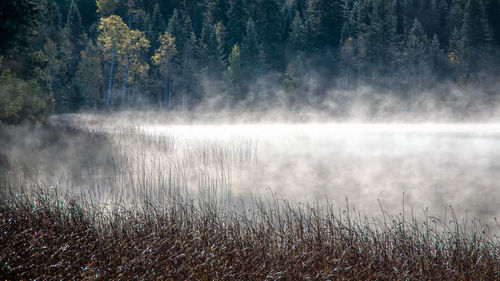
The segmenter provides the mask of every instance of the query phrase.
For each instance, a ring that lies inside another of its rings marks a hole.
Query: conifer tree
[[[450,66],[452,67],[456,74],[460,75],[464,68],[462,67],[463,63],[463,57],[462,53],[463,49],[463,42],[461,32],[455,27],[450,34],[450,38],[448,46],[447,55]]]
[[[162,34],[166,29],[166,25],[163,17],[160,10],[158,3],[155,3],[155,4],[151,18],[150,24],[148,30],[146,34],[148,39],[151,43],[152,47],[153,50],[157,49],[159,45],[158,39],[160,34]]]
[[[172,64],[173,59],[178,53],[175,42],[175,38],[168,32],[163,33],[159,39],[160,45],[152,58],[153,64],[159,67],[160,71],[164,78],[163,89],[163,95],[158,95],[158,103],[160,108],[166,106],[166,108],[171,109],[172,105]]]
[[[340,42],[341,29],[343,22],[341,2],[337,0],[309,0],[307,9],[308,21],[308,26],[310,30],[312,39],[317,47],[330,46],[337,47]]]
[[[93,108],[101,107],[104,103],[104,96],[102,86],[102,82],[104,79],[103,67],[101,59],[101,55],[96,45],[92,39],[89,39],[85,48],[80,54],[80,60],[75,77],[81,92],[85,95],[89,105]]]
[[[217,38],[217,31],[216,33],[217,26],[210,21],[210,17],[205,17],[204,24],[203,24],[199,47],[200,47],[200,61],[203,68],[202,73],[213,77],[219,77],[223,70],[224,69],[219,52],[219,46]]]
[[[447,60],[443,50],[442,51],[438,37],[435,33],[428,49],[427,59],[429,67],[433,75],[430,77],[434,77],[434,80],[437,80],[437,78],[441,78],[446,71],[447,67]]]
[[[86,39],[84,35],[84,30],[81,21],[81,17],[78,8],[73,0],[72,0],[70,6],[67,17],[67,21],[63,33],[64,42],[66,51],[63,59],[66,63],[65,70],[65,76],[67,81],[71,80],[76,70],[78,63],[80,51],[83,49],[83,44]]]
[[[229,9],[227,12],[227,16],[228,20],[227,25],[227,44],[230,46],[241,43],[245,34],[246,26],[246,19],[247,17],[243,0],[229,0]]]
[[[280,35],[282,20],[281,10],[276,0],[261,0],[258,4],[258,9],[256,21],[256,28],[258,32],[260,41],[263,45],[263,50],[266,63],[273,69],[279,69],[283,62],[283,53],[280,49],[281,42],[280,41],[281,37]]]
[[[427,38],[421,25],[417,18],[415,19],[411,30],[406,41],[403,53],[403,59],[408,77],[411,81],[411,85],[413,89],[419,88],[422,85],[424,72],[426,67],[424,64],[426,60],[425,56],[426,52]]]
[[[484,5],[482,0],[468,0],[465,7],[463,23],[461,31],[462,38],[462,48],[461,53],[463,62],[467,72],[477,72],[489,62],[489,56],[492,38],[490,36],[488,23],[485,12]]]
[[[175,38],[176,48],[179,50],[183,50],[187,39],[185,36],[185,31],[184,27],[182,23],[181,17],[177,9],[174,9],[173,13],[171,17],[168,22],[167,31],[171,36]]]
[[[74,1],[72,0],[70,6],[70,7],[67,18],[67,22],[65,27],[66,31],[65,31],[68,35],[68,37],[71,41],[72,43],[76,44],[78,42],[79,44],[81,39],[83,32],[84,34],[84,29],[82,25],[80,13],[78,8]]]
[[[250,80],[256,76],[260,72],[261,68],[261,52],[254,23],[252,19],[249,19],[246,29],[246,35],[243,41],[241,50],[241,54],[242,72],[244,76]]]
[[[298,52],[304,52],[306,47],[307,41],[307,32],[305,24],[304,24],[299,12],[297,11],[294,18],[292,23],[290,32],[286,46],[289,54],[294,55]]]
[[[370,16],[370,24],[364,35],[366,47],[366,58],[377,75],[385,73],[390,73],[392,68],[396,42],[396,27],[397,23],[391,0],[374,0],[373,7]]]
[[[233,100],[237,100],[241,98],[240,84],[241,80],[241,62],[240,49],[238,45],[239,44],[235,44],[230,55],[228,59],[228,67],[225,74],[226,80],[226,89],[229,94],[233,99]]]
[[[223,62],[224,68],[227,64],[226,63],[226,35],[227,33],[225,27],[222,22],[218,22],[216,25],[216,33],[218,48],[218,52],[220,60]]]

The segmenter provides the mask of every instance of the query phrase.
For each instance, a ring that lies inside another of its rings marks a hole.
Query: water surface
[[[198,126],[193,125],[151,126],[145,127],[146,132],[175,139],[179,149],[190,149],[201,143],[217,143],[251,153],[249,160],[226,165],[227,173],[225,181],[233,197],[259,193],[264,194],[271,190],[288,199],[304,201],[325,197],[342,207],[347,197],[350,203],[369,213],[379,211],[378,199],[386,209],[392,212],[401,212],[404,198],[406,210],[413,208],[414,213],[422,213],[426,209],[435,214],[443,214],[447,206],[452,206],[459,216],[477,217],[485,222],[500,214],[500,124],[428,124],[246,124],[242,125]],[[198,188],[203,188],[203,183],[197,181]]]

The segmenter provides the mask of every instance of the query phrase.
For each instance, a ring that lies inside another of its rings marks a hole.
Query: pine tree
[[[226,80],[226,90],[234,100],[238,100],[242,98],[241,95],[240,85],[241,79],[241,63],[240,50],[239,45],[235,44],[230,55],[228,59],[228,67],[225,74]]]
[[[162,32],[166,29],[166,25],[163,17],[159,8],[158,2],[157,4],[156,2],[153,11],[151,23],[151,28],[150,26],[151,31],[155,33],[156,35],[161,32]]]
[[[370,15],[370,23],[364,35],[366,48],[366,59],[368,63],[370,63],[369,67],[374,70],[376,74],[391,73],[391,69],[393,66],[393,60],[395,51],[396,39],[396,27],[397,23],[391,0],[375,0],[373,4],[373,8]]]
[[[185,29],[182,22],[181,18],[177,9],[174,9],[173,13],[171,17],[168,22],[167,31],[171,36],[175,38],[176,46],[177,50],[183,50],[186,42],[188,38],[185,37]]]
[[[249,80],[250,80],[256,76],[261,70],[261,52],[254,23],[252,19],[249,19],[246,29],[246,35],[243,41],[241,51],[242,74]]]
[[[216,33],[218,49],[219,59],[223,62],[224,66],[226,66],[226,62],[225,64],[226,58],[226,31],[225,26],[221,23],[223,22],[218,22],[216,25]]]
[[[343,22],[341,2],[337,0],[309,0],[307,9],[308,21],[307,23],[310,30],[312,39],[316,47],[330,46],[337,47],[340,42],[341,30]]]
[[[405,65],[404,69],[405,69],[407,73],[407,77],[411,80],[411,85],[413,89],[420,87],[422,85],[423,81],[424,72],[426,67],[424,64],[426,60],[425,56],[426,52],[427,38],[420,22],[416,19],[415,19],[411,30],[406,41],[403,53],[403,60]]]
[[[263,46],[263,50],[266,63],[273,69],[280,69],[280,66],[283,65],[284,57],[280,47],[281,43],[281,38],[280,34],[282,26],[282,19],[281,10],[276,0],[259,0],[256,18],[256,28],[259,35],[259,39]]]
[[[77,6],[74,1],[71,1],[69,11],[67,17],[67,22],[64,29],[63,34],[63,39],[67,49],[63,59],[64,59],[66,63],[65,72],[66,80],[69,82],[72,78],[76,70],[78,63],[80,51],[83,49],[84,42],[86,41],[84,34],[84,30],[81,21],[81,17]],[[78,88],[73,87],[74,89]]]
[[[158,103],[160,108],[166,106],[170,110],[172,106],[172,75],[173,77],[172,69],[173,59],[178,53],[175,42],[175,38],[168,32],[165,32],[159,39],[160,45],[152,58],[153,64],[159,67],[161,73],[163,77],[164,84],[163,89],[163,95],[158,95]]]
[[[97,5],[97,1],[79,0],[74,0],[79,9],[82,20],[82,24],[85,29],[88,30],[98,19],[98,13],[96,13],[97,9],[98,9]]]
[[[82,92],[78,83],[72,82],[62,96],[61,107],[60,111],[65,112],[76,112],[83,108],[87,107],[89,104],[88,98],[85,93]]]
[[[446,57],[443,50],[441,49],[439,40],[437,35],[435,33],[428,49],[427,59],[429,67],[432,73],[432,77],[437,78],[441,78],[446,72],[447,66],[447,62]]]
[[[499,46],[500,44],[500,1],[498,0],[484,0],[485,10],[486,10],[488,22],[491,27],[492,33],[492,38],[493,38],[496,45]]]
[[[245,34],[246,24],[246,20],[247,16],[243,0],[229,0],[229,9],[227,12],[228,23],[227,26],[227,43],[230,47],[241,43]]]
[[[147,36],[148,40],[151,42],[152,48],[153,50],[158,48],[159,47],[159,43],[157,39],[159,38],[159,35],[163,33],[166,29],[166,25],[163,17],[160,10],[158,3],[155,3],[155,4],[151,18],[150,24],[148,29]]]
[[[482,0],[468,0],[464,12],[464,18],[461,31],[462,39],[463,40],[461,53],[463,62],[465,65],[467,72],[477,72],[489,62],[489,56],[492,38],[490,36],[488,23],[485,12],[484,5]]]
[[[211,23],[207,17],[203,25],[200,40],[200,58],[203,69],[202,70],[203,74],[208,75],[214,77],[218,77],[222,72],[224,68],[221,59],[219,52],[219,45],[217,39],[216,25]]]
[[[70,6],[69,12],[67,18],[67,22],[65,27],[66,31],[64,31],[68,34],[68,38],[74,43],[78,42],[82,39],[81,37],[84,32],[84,29],[82,25],[80,13],[78,8],[74,1],[72,0]]]
[[[298,52],[304,52],[306,47],[307,41],[307,31],[302,19],[298,11],[297,11],[291,26],[291,29],[286,46],[289,54],[294,55]]]
[[[456,72],[459,72],[461,69],[461,65],[463,64],[462,60],[463,56],[461,52],[462,52],[463,48],[463,42],[461,32],[455,27],[452,31],[449,37],[450,37],[447,54],[448,59],[449,63]]]
[[[101,107],[104,103],[104,97],[103,90],[101,85],[104,78],[103,68],[99,50],[92,39],[89,39],[84,51],[81,52],[80,56],[80,60],[75,77],[80,90],[86,96],[89,105],[94,108]]]

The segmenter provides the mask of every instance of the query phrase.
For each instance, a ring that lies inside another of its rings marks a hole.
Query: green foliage
[[[73,83],[70,87],[65,93],[62,97],[62,104],[61,104],[63,112],[76,112],[85,107],[89,105],[89,101],[88,97],[81,89],[79,84]]]
[[[461,51],[463,63],[464,63],[465,71],[469,73],[478,71],[485,64],[489,62],[488,55],[489,48],[492,40],[489,30],[488,22],[486,17],[484,5],[482,0],[467,0],[464,12],[464,17],[461,31],[462,41],[461,45],[462,49]]]
[[[416,18],[415,20],[406,42],[403,54],[403,59],[405,66],[405,68],[408,73],[408,77],[420,80],[421,82],[423,68],[423,64],[426,58],[425,59],[426,54],[427,38],[419,21]]]
[[[27,47],[29,41],[34,34],[34,31],[36,16],[38,12],[38,8],[36,2],[31,0],[13,1],[0,1],[0,33],[2,37],[0,41],[0,54],[6,54],[7,51],[13,50],[17,47]]]
[[[103,67],[103,63],[101,59],[101,53],[93,40],[89,40],[85,49],[85,50],[80,53],[80,63],[78,66],[75,76],[76,82],[81,93],[86,96],[88,105],[95,108],[104,104],[103,96],[101,94],[103,90],[101,84],[104,78]]]
[[[395,47],[397,43],[396,32],[397,23],[392,0],[374,0],[373,4],[373,8],[370,14],[370,25],[367,29],[365,42],[366,46],[366,58],[377,75],[391,71],[393,66],[390,62],[394,62]]]
[[[227,70],[225,74],[226,79],[227,91],[234,99],[238,99],[240,97],[237,95],[242,94],[238,91],[240,90],[241,74],[241,66],[242,66],[240,50],[238,44],[235,44],[232,49],[232,51],[228,59],[228,66]]]
[[[157,1],[127,0],[21,0],[0,2],[0,55],[4,56],[0,71],[7,69],[25,81],[35,80],[48,98],[54,92],[58,111],[80,107],[66,106],[63,100],[84,101],[77,96],[82,94],[91,107],[100,107],[107,92],[111,98],[120,91],[122,96],[140,94],[143,101],[151,102],[163,88],[171,94],[174,102],[180,95],[199,98],[203,93],[203,79],[226,85],[233,96],[243,97],[259,76],[271,73],[281,73],[282,87],[289,89],[295,78],[306,81],[301,75],[314,72],[325,79],[316,88],[318,93],[326,93],[327,88],[340,87],[350,90],[360,85],[387,83],[386,88],[399,83],[411,88],[416,78],[421,86],[431,87],[443,79],[466,82],[471,75],[478,79],[500,71],[500,2],[496,0],[434,0],[430,1],[380,0],[229,0]],[[241,46],[237,57],[234,52],[234,45]],[[163,39],[166,30],[171,39]],[[294,61],[300,57],[300,68]],[[167,69],[165,62],[167,55],[169,61]]]
[[[117,8],[118,2],[118,0],[97,0],[96,5],[97,3],[97,12],[103,17],[105,17],[110,16],[114,14]]]
[[[119,55],[123,55],[127,53],[127,45],[129,41],[128,34],[129,34],[129,30],[127,26],[119,16],[113,15],[106,18],[102,18],[98,28],[100,33],[98,39],[101,44],[104,51],[110,56],[112,51],[115,50]]]
[[[428,58],[428,63],[431,70],[434,75],[435,80],[443,76],[447,71],[449,67],[448,65],[448,61],[444,52],[441,48],[439,40],[437,35],[435,34],[429,46],[427,58]]]
[[[300,85],[300,78],[297,76],[296,71],[294,66],[291,62],[287,67],[286,71],[285,71],[283,83],[284,83],[285,87],[289,93],[295,91]]]
[[[299,12],[297,11],[295,15],[291,26],[291,30],[289,34],[287,45],[287,49],[290,54],[294,54],[297,52],[305,51],[307,43],[307,30],[305,24],[304,24]]]
[[[166,28],[166,25],[163,17],[160,10],[158,3],[156,3],[154,7],[154,8],[151,21],[150,20],[150,25],[148,29],[147,36],[149,41],[152,42],[153,47],[155,50],[158,46],[156,41],[159,34],[164,32]]]
[[[282,44],[281,39],[280,32],[283,27],[283,17],[281,13],[281,10],[276,0],[260,0],[257,10],[257,14],[255,18],[256,24],[256,29],[259,35],[259,41],[262,42],[262,47],[266,63],[273,69],[280,69],[283,62],[283,53],[280,46]]]
[[[219,48],[219,43],[217,33],[217,25],[212,23],[207,18],[204,22],[200,39],[200,62],[203,67],[202,74],[208,75],[212,77],[218,77],[224,70],[224,65]]]
[[[340,41],[340,34],[343,21],[341,8],[340,5],[340,1],[324,0],[309,0],[307,9],[308,23],[311,33],[312,41],[313,39],[318,46],[337,46]]]
[[[174,39],[175,37],[176,44],[176,48],[179,50],[183,50],[185,44],[188,39],[186,35],[185,29],[182,22],[181,17],[178,12],[177,9],[175,9],[172,16],[168,22],[167,31]]]
[[[154,55],[152,58],[153,64],[157,66],[161,66],[161,72],[166,73],[170,62],[172,61],[173,57],[177,55],[177,50],[175,42],[175,38],[167,31],[159,37],[160,47],[156,50]]]
[[[241,44],[242,41],[245,34],[246,26],[246,17],[247,19],[246,11],[243,0],[229,0],[229,9],[227,13],[228,22],[227,27],[227,43],[229,46],[233,46],[236,44]]]
[[[19,78],[7,69],[0,74],[0,123],[17,124],[26,121],[39,121],[44,119],[48,113],[46,109],[46,101],[44,100],[42,91],[38,84],[33,80],[25,81]]]
[[[246,35],[243,41],[242,46],[241,53],[242,71],[245,76],[250,80],[260,73],[262,69],[262,53],[254,23],[252,19],[250,19],[247,24],[246,31]]]

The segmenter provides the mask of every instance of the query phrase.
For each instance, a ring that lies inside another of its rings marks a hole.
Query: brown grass
[[[146,202],[127,209],[118,205],[107,211],[92,205],[82,198],[61,199],[55,190],[40,189],[36,192],[25,193],[3,199],[0,205],[0,220],[2,232],[0,236],[0,276],[8,280],[31,279],[69,279],[130,280],[134,279],[201,280],[276,280],[316,279],[395,280],[407,279],[430,280],[500,280],[500,248],[485,229],[468,231],[454,220],[450,224],[431,219],[420,224],[414,220],[404,223],[401,217],[386,217],[384,222],[376,223],[360,216],[352,217],[350,207],[336,216],[331,205],[325,208],[294,205],[280,199],[255,201],[249,212],[234,208],[232,212],[220,214],[217,206],[208,202],[185,202],[179,198],[175,203],[160,208]]]
[[[146,162],[138,166],[116,151],[131,151],[124,143],[121,148],[106,146],[103,151],[114,151],[102,159],[102,151],[86,160],[95,165],[97,159],[102,162],[99,167],[105,167],[104,175],[123,184],[134,184],[138,190],[157,186],[170,191],[159,195],[152,190],[136,203],[116,200],[106,205],[95,201],[91,193],[76,195],[63,186],[50,187],[41,181],[29,181],[25,173],[12,168],[12,159],[3,158],[0,168],[15,174],[0,173],[0,278],[8,280],[65,280],[69,279],[102,280],[302,280],[500,280],[500,246],[492,231],[476,222],[461,222],[455,217],[442,221],[429,215],[422,220],[384,213],[382,218],[371,218],[360,214],[348,205],[341,209],[328,202],[309,204],[292,203],[275,195],[252,199],[244,203],[218,199],[211,193],[222,192],[216,186],[197,196],[184,196],[177,185],[168,182],[159,171],[152,171]],[[206,150],[194,151],[191,155],[202,155],[200,163],[207,166],[226,161],[236,154],[210,144]],[[81,150],[72,150],[68,157],[81,154],[87,156],[89,147],[106,145],[109,136],[91,133],[84,136],[92,141]],[[132,137],[145,148],[171,150],[175,147],[169,140]],[[58,149],[63,141],[51,138],[47,142],[41,141],[40,147],[55,142]],[[81,133],[77,130],[68,133],[75,142]],[[71,182],[89,182],[79,176]],[[121,140],[128,133],[121,132]]]

